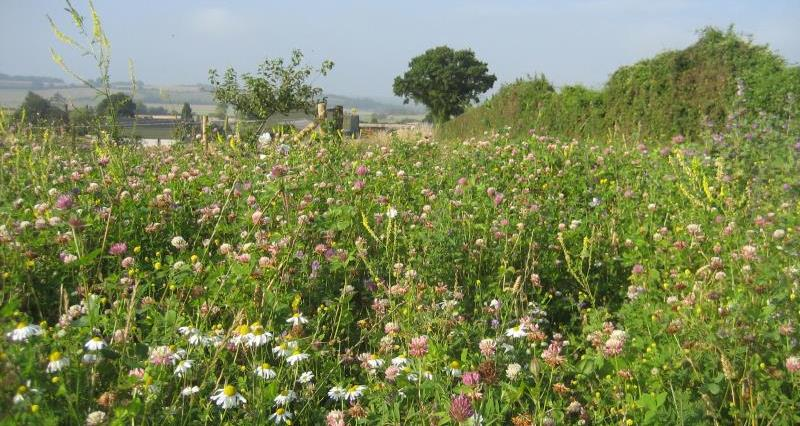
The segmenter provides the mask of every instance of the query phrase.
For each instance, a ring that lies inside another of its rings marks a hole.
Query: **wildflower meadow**
[[[466,424],[470,425],[595,424],[795,424],[800,421],[800,308],[798,131],[793,123],[761,118],[749,121],[734,114],[720,134],[709,131],[695,139],[644,140],[622,136],[599,140],[564,140],[530,131],[526,137],[508,136],[507,128],[464,140],[443,140],[413,132],[379,143],[328,138],[256,148],[231,141],[206,147],[191,143],[159,148],[70,139],[54,129],[38,130],[4,121],[0,149],[0,314],[0,416],[5,424],[260,424],[331,425]]]

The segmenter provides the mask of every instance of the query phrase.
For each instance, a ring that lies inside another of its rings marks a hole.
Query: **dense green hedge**
[[[525,79],[505,86],[485,104],[470,110],[443,126],[439,131],[444,137],[464,137],[481,135],[485,129],[511,126],[511,132],[521,134],[535,128],[544,133],[578,137],[601,137],[612,131],[652,138],[664,138],[679,134],[691,137],[702,131],[708,121],[718,128],[725,125],[727,117],[747,102],[747,110],[785,117],[797,110],[797,100],[791,94],[800,93],[800,68],[788,65],[784,59],[765,46],[756,45],[729,30],[725,31],[706,27],[695,44],[683,50],[665,52],[654,57],[616,70],[602,89],[595,90],[581,86],[566,86],[557,91],[543,75]],[[736,97],[739,87],[743,88],[743,97]]]

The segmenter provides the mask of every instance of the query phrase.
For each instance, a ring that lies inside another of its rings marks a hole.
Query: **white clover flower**
[[[387,212],[386,215],[391,219],[395,219],[398,213],[398,212],[394,207],[390,207]]]
[[[181,251],[187,248],[189,243],[185,241],[183,237],[179,236],[175,236],[171,241],[172,246]]]
[[[106,422],[106,413],[99,411],[94,411],[87,416],[86,421],[86,426],[98,426]]]
[[[510,380],[514,380],[521,370],[521,366],[520,365],[516,363],[511,363],[513,364],[509,364],[506,370],[506,375]]]
[[[89,340],[84,346],[86,350],[93,351],[97,351],[101,350],[107,346],[106,342],[99,336],[95,336]]]
[[[248,403],[247,401],[242,395],[237,392],[236,388],[232,385],[225,385],[224,387],[215,391],[215,394],[210,397],[210,400],[216,403],[220,407],[224,409],[235,408],[242,404]]]
[[[63,358],[61,352],[55,351],[50,354],[48,364],[46,368],[46,373],[55,373],[60,371],[64,368],[69,365],[69,361],[67,358]]]
[[[265,362],[261,364],[255,368],[254,373],[258,376],[264,379],[269,380],[275,378],[277,374],[272,368],[270,364]]]
[[[26,342],[32,336],[37,335],[41,335],[42,333],[41,327],[37,325],[31,325],[24,321],[20,321],[16,326],[15,329],[10,332],[6,333],[7,338],[14,342]]]

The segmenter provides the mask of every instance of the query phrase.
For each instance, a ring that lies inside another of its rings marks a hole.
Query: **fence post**
[[[207,129],[208,120],[208,116],[206,115],[202,115],[201,118],[201,137],[206,151],[208,151]]]

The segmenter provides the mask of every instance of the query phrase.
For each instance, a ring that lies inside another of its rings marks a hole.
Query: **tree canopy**
[[[136,110],[136,105],[130,96],[121,92],[117,92],[101,100],[96,109],[98,115],[112,115],[116,117],[131,117],[135,116]]]
[[[303,63],[302,51],[294,50],[288,62],[282,58],[267,59],[259,66],[257,74],[244,73],[240,76],[233,68],[229,68],[221,77],[215,69],[209,70],[210,82],[214,89],[214,98],[219,103],[233,106],[237,112],[248,118],[266,120],[276,113],[286,114],[296,111],[312,112],[316,100],[322,93],[322,89],[314,86],[309,79],[314,72],[324,76],[332,69],[333,63],[325,60],[317,70]]]
[[[444,45],[428,50],[410,61],[408,72],[395,78],[393,88],[395,95],[404,97],[405,104],[412,100],[428,107],[434,122],[439,123],[449,120],[452,116],[461,114],[470,103],[479,101],[478,95],[487,91],[495,84],[496,77],[488,72],[487,64],[478,60],[472,50],[454,50]]]
[[[28,120],[32,122],[62,122],[66,120],[67,116],[66,111],[59,108],[43,97],[33,92],[29,91],[19,110],[20,115],[23,109]]]

